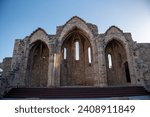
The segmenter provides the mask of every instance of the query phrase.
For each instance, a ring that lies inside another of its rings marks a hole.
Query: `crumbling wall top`
[[[117,34],[121,34],[122,36],[123,32],[120,28],[117,28],[119,27],[112,25],[114,26],[109,27],[107,31],[106,30],[105,35]]]

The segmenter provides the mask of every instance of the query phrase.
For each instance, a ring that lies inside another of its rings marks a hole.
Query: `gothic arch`
[[[123,31],[119,28],[118,27],[113,25],[114,26],[109,27],[109,29],[107,29],[106,33],[105,31],[105,35],[109,35],[114,34],[123,35]]]
[[[36,41],[30,45],[29,53],[28,58],[27,66],[27,70],[26,85],[29,87],[47,87],[48,77],[48,72],[49,56],[49,50],[47,46],[43,41],[39,40]]]
[[[62,26],[62,29],[59,30],[62,30],[58,33],[59,35],[57,42],[57,44],[56,44],[58,48],[57,47],[56,53],[54,59],[54,64],[55,64],[57,60],[57,64],[58,63],[60,64],[54,65],[55,75],[56,78],[55,81],[59,81],[61,82],[56,82],[56,85],[59,86],[60,86],[62,81],[60,80],[62,80],[61,76],[62,70],[61,71],[62,63],[62,57],[63,59],[62,52],[62,48],[67,39],[68,38],[73,34],[71,33],[77,32],[75,31],[79,32],[80,36],[83,37],[82,41],[85,40],[89,40],[86,42],[89,42],[91,46],[91,54],[94,55],[96,52],[95,44],[94,40],[94,36],[93,34],[87,25],[87,23],[83,20],[80,18],[76,16],[74,17],[73,17]],[[96,83],[96,79],[97,80],[95,77],[91,79],[92,74],[92,71],[95,71],[95,64],[91,64],[92,67],[86,68],[84,69],[87,74],[85,75],[84,79],[88,79],[86,83],[82,83],[70,84],[70,85],[93,85],[94,79]],[[96,62],[95,61],[95,57],[96,56],[92,56],[92,63]],[[91,84],[90,84],[90,80],[91,80]],[[67,84],[62,84],[65,85]]]
[[[29,37],[29,43],[31,44],[39,40],[40,40],[46,44],[49,49],[49,37],[45,30],[41,28],[38,28],[34,31],[33,31]]]
[[[64,40],[66,39],[66,35],[67,37],[70,32],[71,32],[76,28],[80,30],[81,30],[81,31],[84,35],[85,36],[87,37],[92,45],[94,45],[94,40],[93,39],[94,37],[91,31],[84,20],[76,16],[73,17],[64,24],[66,25],[64,25],[58,40],[62,46]]]
[[[68,33],[65,37],[65,38],[61,47],[61,58],[60,75],[60,85],[63,86],[76,86],[80,85],[81,86],[85,86],[94,85],[94,81],[92,76],[93,70],[93,63],[91,62],[90,64],[88,61],[88,47],[90,47],[91,49],[91,61],[94,61],[93,60],[93,55],[92,57],[93,52],[92,51],[92,47],[90,42],[89,40],[80,29],[76,28],[75,28],[69,32]],[[75,43],[78,42],[79,44],[79,60],[75,60],[77,59],[75,57],[77,56],[75,50],[76,52],[76,48]],[[63,56],[64,54],[64,48],[66,48],[66,58],[65,60]]]
[[[106,66],[107,73],[107,77],[108,85],[126,85],[127,83],[131,83],[130,75],[129,71],[127,55],[126,50],[124,46],[121,41],[120,41],[116,39],[111,39],[107,44],[105,50]],[[108,55],[111,56],[112,66],[113,67],[109,67],[110,61],[108,57]]]

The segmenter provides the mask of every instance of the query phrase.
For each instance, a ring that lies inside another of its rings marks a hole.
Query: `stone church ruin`
[[[135,42],[132,38],[131,33],[124,32],[116,26],[112,26],[104,33],[98,33],[98,29],[96,25],[86,22],[80,18],[76,16],[74,16],[63,25],[61,26],[57,26],[56,34],[52,35],[44,31],[44,29],[40,28],[37,29],[28,36],[23,39],[19,39],[15,40],[15,43],[12,57],[4,58],[2,63],[0,63],[0,92],[2,97],[6,93],[12,88],[38,88],[61,87],[93,87],[128,86],[142,86],[149,90],[150,90],[150,43],[139,43]]]

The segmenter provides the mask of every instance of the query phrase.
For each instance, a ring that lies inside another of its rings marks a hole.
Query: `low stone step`
[[[135,96],[150,95],[150,93],[146,91],[143,87],[135,86],[131,86],[129,87],[103,87],[105,88],[97,87],[78,87],[70,88],[72,87],[58,88],[14,88],[7,93],[4,97],[5,98],[47,98],[51,99],[58,98],[96,98],[113,97],[120,97],[131,96]]]

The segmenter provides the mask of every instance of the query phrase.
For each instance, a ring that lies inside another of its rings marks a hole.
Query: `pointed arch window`
[[[108,66],[111,70],[112,66],[112,58],[111,54],[108,54]]]
[[[3,72],[3,70],[4,69],[0,68],[0,72]]]
[[[64,55],[63,56],[65,61],[67,58],[67,52],[66,48],[64,48],[63,53]]]
[[[57,63],[56,56],[56,52],[54,55],[54,68],[56,68],[56,61]]]
[[[0,78],[2,75],[3,69],[0,68]]]
[[[88,61],[90,65],[91,63],[91,47],[88,47]]]
[[[75,43],[75,60],[79,60],[79,42],[77,40]]]

